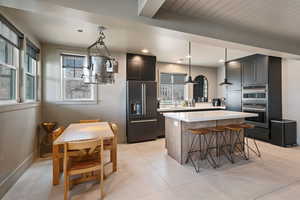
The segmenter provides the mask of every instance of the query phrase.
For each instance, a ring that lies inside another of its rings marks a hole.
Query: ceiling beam
[[[139,16],[143,16],[153,18],[159,9],[163,4],[166,0],[138,0],[138,14]]]

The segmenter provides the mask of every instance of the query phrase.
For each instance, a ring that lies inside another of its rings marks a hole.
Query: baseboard
[[[3,197],[9,189],[13,186],[26,170],[32,163],[34,159],[34,152],[33,152],[16,168],[13,172],[0,183],[0,199],[4,198]]]

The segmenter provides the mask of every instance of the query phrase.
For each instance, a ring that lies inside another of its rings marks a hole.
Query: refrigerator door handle
[[[141,84],[141,104],[142,108],[141,111],[142,113],[140,114],[144,115],[144,84]]]
[[[158,120],[156,119],[149,119],[147,120],[138,120],[130,121],[130,123],[140,123],[151,122],[155,122]]]
[[[147,115],[147,98],[146,93],[147,89],[146,84],[142,84],[144,85],[144,115]]]

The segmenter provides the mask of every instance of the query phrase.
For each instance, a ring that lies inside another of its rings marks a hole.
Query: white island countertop
[[[237,112],[231,111],[219,110],[217,111],[213,111],[185,112],[174,112],[164,113],[163,115],[168,118],[170,118],[181,121],[188,122],[195,122],[210,121],[217,120],[236,119],[251,117],[255,117],[259,115],[251,113],[243,112]]]
[[[198,106],[200,105],[193,107],[188,107],[180,106],[174,107],[176,106],[162,107],[157,109],[158,112],[165,112],[180,111],[184,111],[182,112],[186,111],[201,110],[224,110],[227,108],[224,106],[215,106],[208,104],[204,104],[206,105],[202,105]]]

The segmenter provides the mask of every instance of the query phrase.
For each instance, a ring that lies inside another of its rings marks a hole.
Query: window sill
[[[67,105],[94,105],[98,104],[98,101],[90,100],[92,101],[85,100],[87,101],[69,101],[65,100],[67,101],[60,101],[52,102],[56,104]]]
[[[30,102],[16,103],[0,104],[0,113],[7,112],[15,111],[20,110],[27,109],[31,108],[38,107],[42,104],[38,101],[36,103],[36,101],[34,102]]]

